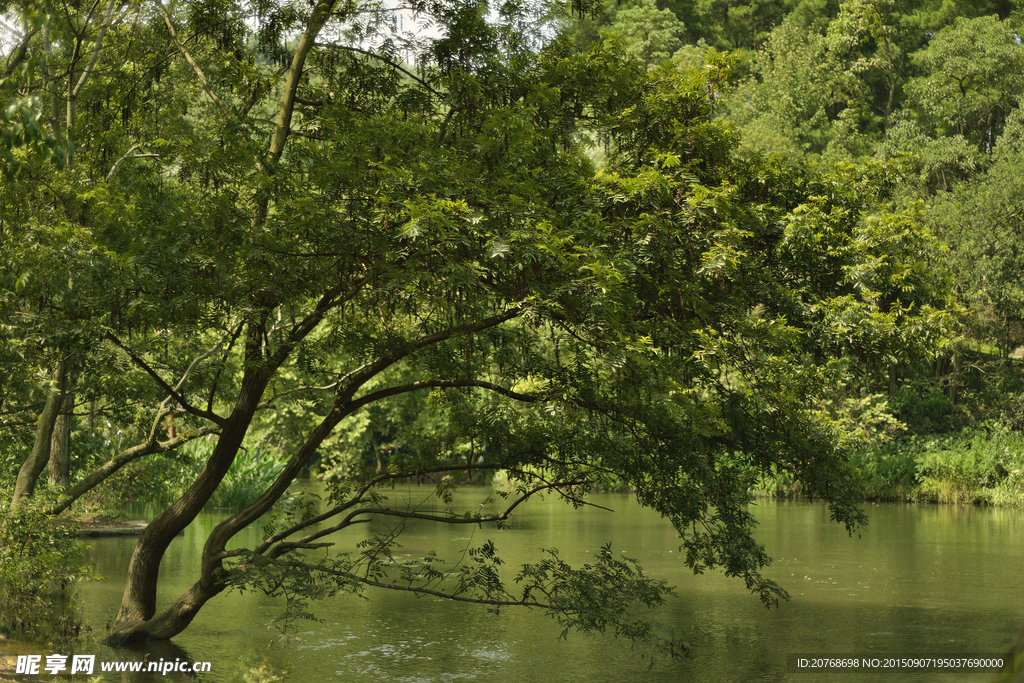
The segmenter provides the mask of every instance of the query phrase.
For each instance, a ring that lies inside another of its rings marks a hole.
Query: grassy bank
[[[852,464],[858,474],[865,499],[875,501],[907,501],[970,504],[1013,505],[1024,506],[1024,435],[998,427],[970,428],[956,434],[905,437],[881,446],[864,450],[851,457]],[[752,491],[753,495],[764,497],[795,497],[803,494],[802,487],[784,474],[760,480]]]

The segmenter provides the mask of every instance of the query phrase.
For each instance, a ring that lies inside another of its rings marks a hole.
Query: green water
[[[282,605],[261,595],[223,595],[208,604],[189,629],[173,641],[180,650],[155,650],[149,657],[211,662],[212,670],[203,679],[219,683],[236,679],[241,667],[267,659],[291,681],[400,682],[502,681],[644,683],[699,681],[988,681],[990,674],[957,672],[870,671],[787,673],[787,658],[795,654],[885,657],[915,655],[999,655],[1024,621],[1024,513],[1015,510],[913,505],[869,505],[870,525],[851,539],[820,503],[760,502],[754,509],[760,524],[758,536],[776,560],[766,573],[790,592],[791,600],[769,611],[737,581],[714,572],[694,577],[681,560],[676,536],[665,521],[636,505],[627,494],[594,495],[590,500],[615,512],[592,508],[576,510],[552,499],[521,507],[510,530],[418,524],[405,531],[400,552],[414,557],[435,549],[443,559],[454,560],[469,545],[492,539],[509,564],[537,560],[537,548],[557,546],[567,562],[586,563],[600,546],[611,541],[615,552],[638,559],[648,574],[669,580],[679,594],[654,619],[683,629],[694,651],[690,662],[655,661],[653,670],[624,641],[570,634],[567,641],[559,640],[560,627],[539,612],[507,610],[497,617],[478,606],[388,592],[368,592],[369,601],[343,595],[316,607],[321,623],[301,622],[301,641],[282,648],[269,624]],[[91,554],[100,573],[111,580],[81,588],[86,620],[100,631],[117,611],[122,577],[134,542],[130,539],[94,539]],[[204,538],[221,517],[207,514],[176,541],[162,564],[160,606],[168,604],[193,580]],[[462,489],[455,505],[465,507],[486,498],[485,489]],[[348,547],[368,533],[365,525],[333,540]],[[130,680],[166,681],[176,678],[151,675]],[[428,490],[411,488],[406,494],[417,500]]]

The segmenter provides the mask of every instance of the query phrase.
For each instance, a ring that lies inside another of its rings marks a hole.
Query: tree
[[[311,7],[208,1],[179,12],[158,2],[93,16],[85,6],[24,13],[24,67],[3,92],[37,128],[10,128],[8,191],[31,199],[4,210],[31,212],[6,232],[17,261],[2,277],[13,336],[38,338],[39,353],[113,358],[147,379],[121,388],[143,406],[136,443],[93,472],[79,472],[52,512],[59,512],[129,462],[214,432],[218,442],[193,484],[148,526],[132,556],[111,643],[169,638],[183,630],[206,603],[233,585],[287,594],[294,609],[327,590],[397,589],[484,604],[544,608],[568,628],[607,630],[677,652],[685,645],[629,615],[631,603],[658,604],[669,588],[604,550],[593,565],[574,570],[554,555],[520,569],[515,590],[505,582],[493,542],[474,549],[466,572],[389,570],[393,534],[324,557],[328,534],[378,515],[448,524],[502,523],[522,502],[549,491],[576,505],[589,488],[611,480],[626,484],[677,528],[693,571],[722,567],[770,604],[786,592],[759,572],[771,559],[753,538],[747,488],[756,475],[792,471],[851,531],[864,521],[845,454],[843,423],[817,409],[817,397],[843,377],[839,354],[889,358],[928,348],[949,326],[942,283],[927,266],[935,245],[914,216],[881,204],[899,177],[891,164],[802,171],[774,161],[735,157],[736,135],[711,114],[728,72],[720,59],[694,71],[644,70],[609,42],[581,51],[547,34],[532,7],[504,5],[495,19],[476,1],[416,4],[416,16],[435,25],[436,39],[405,34],[389,9],[324,1]],[[437,417],[458,427],[434,448],[397,453],[384,471],[338,481],[326,512],[310,517],[297,510],[257,547],[227,550],[231,538],[270,511],[341,423],[374,405],[413,394],[430,396]],[[195,583],[161,613],[155,609],[159,563],[169,543],[210,500],[263,414],[306,399],[314,415],[267,490],[210,532]],[[459,473],[500,471],[515,484],[500,514],[409,511],[388,504],[385,488],[409,477],[432,478],[443,501]],[[66,259],[27,266],[53,235],[71,233]],[[470,437],[489,455],[482,461],[457,455]],[[609,163],[598,171],[588,153],[596,143],[607,148]],[[177,410],[176,435],[161,441],[163,420]],[[74,147],[71,163],[50,152]],[[46,97],[64,102],[43,114]]]
[[[857,130],[857,110],[854,92],[860,85],[842,70],[830,54],[825,36],[804,25],[794,17],[789,17],[773,30],[769,38],[752,62],[753,77],[729,95],[729,117],[741,127],[744,147],[764,154],[777,153],[800,157],[825,153],[831,147],[842,146],[844,156],[852,148],[862,154],[866,143]]]
[[[646,64],[655,65],[668,60],[681,48],[684,34],[684,26],[669,9],[657,9],[653,0],[646,0],[623,7],[614,9],[609,30],[621,37],[628,52],[634,55]]]
[[[1019,276],[1024,256],[1021,249],[1024,231],[1020,216],[1024,205],[1024,186],[1021,181],[1020,157],[1024,119],[1019,109],[1011,113],[1004,132],[996,142],[992,155],[993,161],[987,171],[956,185],[948,192],[940,192],[930,204],[927,218],[935,230],[952,249],[951,268],[955,275],[958,292],[974,315],[974,335],[994,341],[1004,357],[1024,340],[1024,293]]]

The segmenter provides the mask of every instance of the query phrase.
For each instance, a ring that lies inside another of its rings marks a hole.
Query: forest
[[[624,492],[671,523],[687,573],[721,572],[769,607],[788,601],[791,588],[768,576],[773,549],[758,541],[751,500],[824,500],[831,520],[855,537],[869,524],[868,503],[1017,507],[1024,505],[1024,81],[1023,14],[1015,2],[938,0],[621,0],[505,0],[311,0],[0,0],[0,591],[0,635],[55,643],[79,638],[80,622],[56,589],[94,579],[76,525],[124,517],[136,505],[156,506],[123,571],[119,609],[99,640],[117,647],[175,638],[226,592],[254,590],[284,601],[279,627],[287,636],[325,600],[390,592],[549,615],[566,632],[614,634],[652,658],[689,656],[683,632],[646,616],[673,595],[668,582],[604,547],[589,565],[572,565],[549,548],[511,571],[490,539],[470,548],[461,567],[400,559],[402,533],[410,523],[501,529],[535,500],[554,497],[575,511],[595,492]],[[161,564],[172,542],[206,510],[227,511],[207,533],[188,588],[158,601]],[[489,508],[455,509],[451,503],[464,486],[492,486]],[[404,507],[394,491],[409,484],[433,489],[436,507]],[[322,483],[322,494],[294,493],[295,481]],[[336,534],[373,529],[347,548]]]

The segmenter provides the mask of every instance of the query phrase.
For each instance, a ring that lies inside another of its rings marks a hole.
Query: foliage
[[[0,633],[13,634],[54,642],[63,642],[78,636],[81,625],[68,594],[77,582],[98,578],[83,561],[84,546],[77,538],[77,529],[74,523],[66,519],[54,518],[46,513],[45,501],[35,501],[13,510],[9,505],[0,506],[0,592],[3,596],[0,606]]]
[[[910,501],[967,504],[1024,505],[1024,460],[1021,456],[1024,440],[1021,434],[990,424],[987,428],[970,428],[954,434],[920,436],[909,435],[890,442],[859,450],[851,456],[851,464],[857,475],[857,487],[865,500],[888,501]],[[805,494],[802,485],[789,474],[782,472],[770,477],[762,477],[752,488],[753,494],[773,497],[795,497]]]
[[[993,161],[987,171],[957,185],[949,192],[938,195],[929,208],[928,217],[935,229],[953,248],[950,265],[956,275],[961,294],[973,312],[973,332],[981,338],[994,340],[1006,353],[1024,339],[1024,328],[1020,322],[1024,317],[1024,293],[1019,276],[1021,265],[1020,243],[1024,233],[1019,210],[1024,202],[1024,189],[1020,174],[1019,138],[1024,121],[1019,110],[1010,115],[1004,134],[997,141],[993,151]]]
[[[613,556],[610,544],[601,548],[594,564],[575,570],[559,558],[556,548],[544,550],[549,557],[534,565],[522,565],[514,581],[521,586],[524,602],[534,596],[550,603],[549,612],[564,628],[560,637],[565,638],[571,629],[587,634],[603,633],[610,629],[614,634],[642,644],[651,650],[673,657],[685,657],[690,651],[689,645],[671,633],[667,636],[657,633],[657,626],[641,618],[632,617],[630,613],[638,602],[648,608],[660,606],[672,592],[663,581],[647,579],[635,560]]]
[[[957,503],[984,502],[1021,505],[1024,501],[1024,436],[996,427],[990,430],[966,430],[955,437],[930,441],[925,447],[924,453],[917,457],[922,494],[926,500]]]
[[[889,443],[905,429],[905,425],[895,417],[890,408],[888,399],[882,394],[867,394],[859,398],[848,397],[840,399],[829,399],[824,402],[824,407],[844,423],[845,429],[853,449],[871,448]]]
[[[1024,86],[1021,69],[1024,64],[1024,56],[1013,30],[993,15],[968,19],[961,17],[935,34],[927,46],[910,56],[922,75],[907,84],[907,94],[910,101],[908,109],[930,123],[938,137],[961,136],[982,151],[989,151],[1003,131],[1008,114],[1014,109]]]
[[[632,54],[645,64],[655,66],[669,60],[683,45],[682,41],[683,25],[669,9],[658,9],[653,0],[637,0],[632,4],[614,9],[609,30],[621,38],[628,54]]]
[[[917,498],[919,489],[917,453],[907,440],[900,440],[863,449],[857,452],[851,460],[858,474],[861,491],[866,500],[897,501],[909,501]]]
[[[737,154],[739,133],[717,114],[735,57],[708,50],[701,68],[681,69],[669,61],[648,71],[620,40],[600,40],[582,49],[548,31],[540,7],[508,4],[493,18],[483,2],[437,2],[415,8],[437,34],[410,36],[387,7],[357,9],[329,1],[308,7],[217,2],[199,7],[85,15],[82,7],[45,15],[49,33],[26,37],[26,47],[46,56],[11,92],[62,105],[41,116],[50,135],[76,141],[73,162],[62,169],[36,158],[5,180],[4,221],[3,330],[19,350],[2,358],[14,376],[41,379],[73,358],[77,382],[126,439],[74,480],[55,512],[116,475],[153,480],[175,461],[186,465],[163,479],[182,491],[139,538],[111,643],[173,637],[230,584],[289,594],[293,612],[302,614],[322,575],[350,589],[404,590],[456,599],[475,591],[496,606],[537,602],[568,626],[655,641],[627,606],[660,600],[665,585],[608,556],[576,570],[550,556],[521,575],[528,593],[509,598],[494,580],[499,558],[486,545],[460,579],[433,566],[391,567],[391,535],[350,550],[329,550],[324,536],[375,517],[446,524],[500,523],[532,497],[550,492],[575,505],[595,486],[624,483],[679,532],[690,570],[723,569],[770,605],[787,594],[760,573],[771,558],[754,539],[748,491],[752,478],[786,472],[809,493],[829,500],[833,516],[851,532],[864,521],[849,456],[852,422],[819,404],[850,379],[851,369],[927,357],[947,343],[956,319],[939,245],[922,224],[920,203],[898,201],[907,176],[901,161],[878,160],[796,165],[779,158]],[[235,481],[243,507],[211,531],[189,596],[157,612],[159,560],[173,537]],[[386,488],[406,479],[433,480],[443,501],[460,479],[499,471],[511,482],[508,507],[497,515],[411,512],[385,499]],[[226,549],[234,536],[266,514],[318,457],[335,473],[329,510],[291,518],[256,547]],[[659,60],[673,48],[671,17],[649,4],[626,7],[635,51]],[[841,57],[849,60],[881,35],[860,32]],[[33,415],[31,394],[11,394],[20,414]],[[670,27],[642,45],[637,41],[652,21]],[[97,60],[84,61],[74,41],[92,43]],[[50,78],[47,63],[76,79]],[[668,651],[686,651],[675,635]]]
[[[918,434],[939,433],[951,431],[951,426],[956,423],[957,409],[945,392],[934,388],[926,392],[916,393],[912,388],[905,387],[891,401],[895,415],[905,422],[912,432]]]
[[[220,509],[240,509],[257,498],[276,477],[283,465],[282,458],[266,447],[255,445],[235,455],[230,469],[209,502],[210,506]],[[167,505],[180,496],[198,478],[202,468],[215,447],[216,441],[214,437],[205,437],[190,442],[171,458],[158,457],[146,462],[147,471],[141,476],[151,481],[155,479],[163,482],[161,490],[148,497],[148,502]]]
[[[495,545],[489,540],[481,546],[469,548],[458,562],[449,564],[432,553],[420,558],[401,559],[394,554],[403,524],[384,534],[378,534],[358,544],[359,553],[343,553],[328,557],[317,554],[293,555],[285,562],[248,552],[230,569],[232,588],[242,591],[256,588],[269,596],[285,596],[285,612],[274,621],[286,638],[295,631],[295,619],[316,619],[308,603],[334,596],[338,592],[362,593],[367,587],[390,585],[392,589],[486,605],[497,615],[504,607],[540,608],[564,627],[560,637],[565,638],[571,630],[587,634],[610,632],[638,644],[648,656],[687,657],[690,647],[673,628],[652,623],[637,613],[640,604],[648,608],[660,606],[674,591],[663,581],[646,577],[634,559],[615,557],[609,544],[600,550],[594,563],[575,569],[559,558],[557,549],[544,549],[545,560],[520,566],[510,583]],[[298,503],[287,513],[290,518],[308,519],[308,506]],[[279,528],[276,522],[266,529],[268,537]],[[311,550],[328,544],[309,544]]]
[[[823,152],[833,144],[856,145],[858,134],[848,122],[848,115],[838,111],[851,84],[839,73],[829,57],[824,35],[810,30],[794,17],[783,22],[773,30],[767,42],[752,60],[752,78],[739,86],[729,98],[729,115],[743,130],[742,146],[753,151],[763,153],[780,153],[798,159],[809,152]]]

